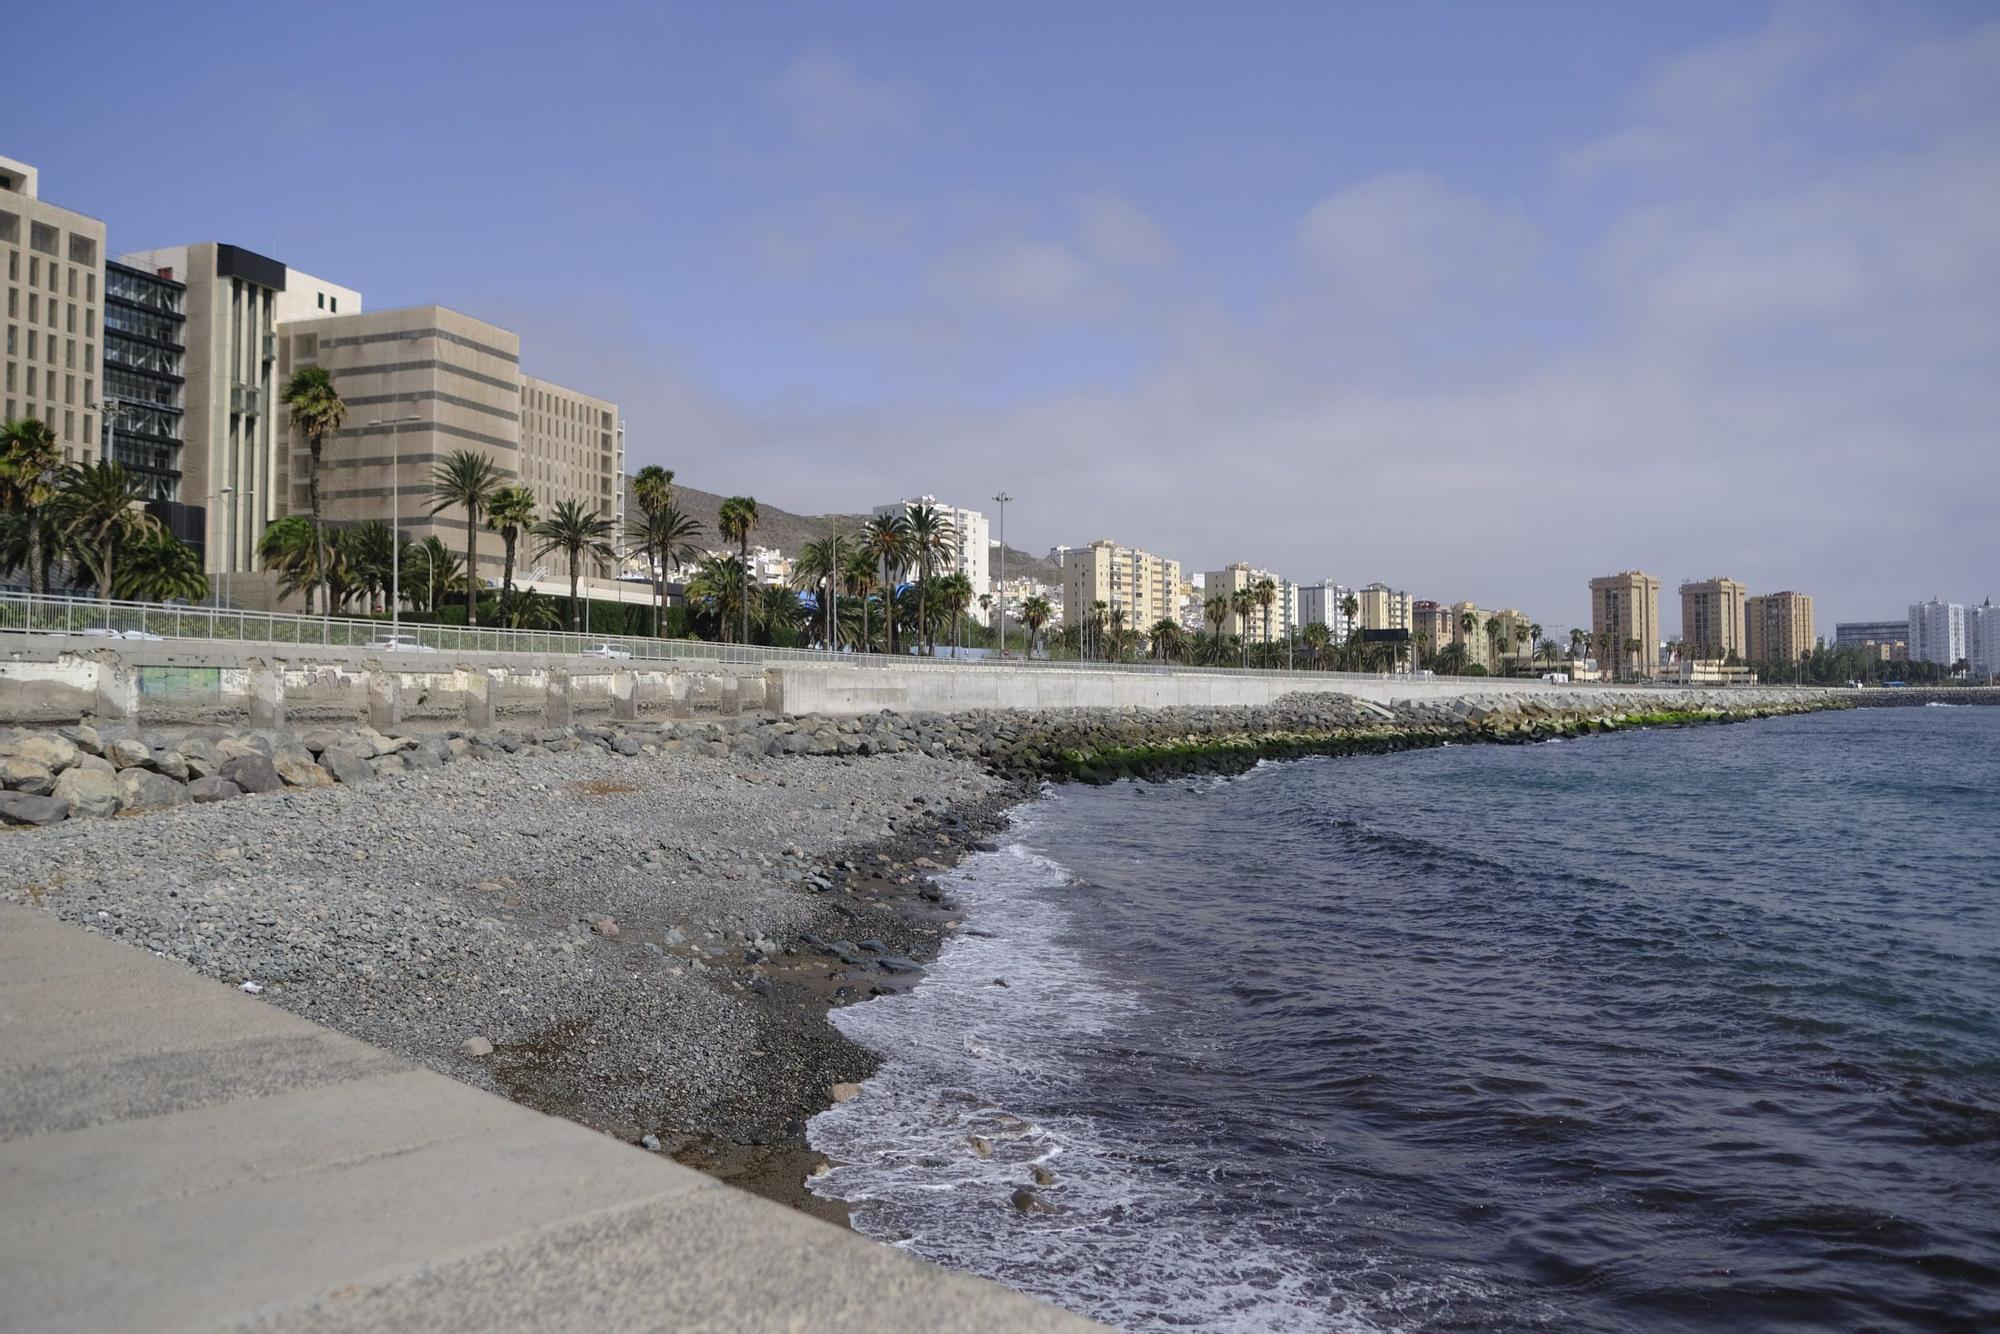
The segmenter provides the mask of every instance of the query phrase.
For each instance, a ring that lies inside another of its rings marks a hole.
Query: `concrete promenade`
[[[1055,1331],[1098,1327],[984,1281],[939,1270],[894,1250],[732,1189],[660,1157],[434,1074],[151,955],[24,908],[0,905],[0,1331],[553,1329]]]

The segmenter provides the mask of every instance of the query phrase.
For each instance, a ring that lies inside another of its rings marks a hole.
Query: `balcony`
[[[261,397],[259,389],[255,386],[233,385],[230,391],[230,406],[233,413],[249,416],[259,415],[261,408]]]

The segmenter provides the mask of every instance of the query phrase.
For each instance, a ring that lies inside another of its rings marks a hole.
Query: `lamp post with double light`
[[[997,600],[999,613],[999,655],[1003,660],[1007,655],[1006,633],[1005,538],[1005,506],[1013,498],[1003,490],[994,495],[993,500],[999,507],[997,515],[999,532],[1000,559],[999,564],[999,596]]]
[[[400,526],[400,455],[397,438],[397,427],[423,421],[419,415],[408,415],[369,423],[370,428],[384,428],[389,432],[391,448],[392,510],[391,537],[392,564],[391,601],[392,628],[391,635],[392,641],[400,630],[400,549],[402,542]]]

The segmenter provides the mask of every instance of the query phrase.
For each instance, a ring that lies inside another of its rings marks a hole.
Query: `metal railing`
[[[266,612],[223,607],[165,604],[0,592],[0,632],[64,635],[110,642],[147,639],[207,641],[281,647],[335,647],[411,654],[514,653],[576,656],[604,645],[637,661],[691,661],[752,666],[794,663],[956,671],[1007,669],[1108,671],[1132,674],[1261,677],[1303,682],[1417,680],[1406,673],[1358,672],[1142,662],[1107,662],[1018,656],[970,658],[917,656],[728,644],[694,639],[616,636],[496,627],[473,627],[401,622],[400,638],[423,648],[399,649],[389,647],[390,623],[379,619]]]

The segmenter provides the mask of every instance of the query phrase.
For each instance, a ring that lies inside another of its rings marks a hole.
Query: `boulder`
[[[66,803],[72,814],[82,816],[114,816],[124,803],[119,779],[114,774],[75,766],[66,770],[57,778],[51,794],[56,800]]]
[[[151,749],[141,741],[127,738],[110,741],[104,748],[104,756],[119,770],[147,765],[152,757]]]
[[[224,800],[241,795],[243,790],[238,784],[228,779],[215,776],[197,777],[188,783],[185,790],[189,799],[199,805]]]
[[[227,760],[220,769],[219,776],[236,784],[242,791],[252,793],[267,793],[282,790],[284,782],[268,758],[254,751]]]
[[[10,755],[33,761],[53,771],[60,771],[76,763],[82,753],[76,744],[59,735],[34,733],[0,744],[0,754]]]
[[[185,786],[162,774],[141,768],[129,768],[118,774],[118,784],[124,806],[128,809],[157,809],[184,804],[188,799]]]
[[[53,797],[22,792],[0,792],[0,824],[34,826],[50,824],[66,819],[70,811],[67,802]]]
[[[300,739],[300,745],[318,756],[331,747],[341,744],[344,738],[340,732],[329,728],[316,728],[303,734]]]
[[[32,760],[17,756],[0,757],[0,785],[12,790],[45,797],[52,791],[56,775],[47,767]]]
[[[215,743],[214,752],[216,758],[224,762],[242,758],[257,757],[268,757],[268,746],[256,744],[252,741],[234,737],[222,737]]]
[[[386,754],[378,757],[371,761],[371,766],[378,777],[405,772],[407,767],[402,756],[398,754]]]
[[[57,735],[69,741],[86,754],[102,754],[102,741],[96,728],[82,724],[76,724],[58,729]]]
[[[407,750],[400,756],[404,761],[407,768],[414,770],[438,769],[443,766],[443,759],[438,751],[425,746],[419,745]]]
[[[342,784],[356,784],[371,781],[377,776],[372,757],[365,758],[353,750],[343,745],[327,747],[320,756],[320,765]]]
[[[108,760],[99,755],[79,754],[71,767],[108,774],[112,774],[116,772],[115,766]]]
[[[334,782],[333,776],[316,762],[311,753],[303,747],[288,746],[277,749],[269,761],[272,767],[285,784],[293,787],[308,788],[331,786]]]
[[[149,767],[171,779],[184,783],[190,776],[189,766],[185,757],[176,750],[168,749],[158,749],[153,752]]]

